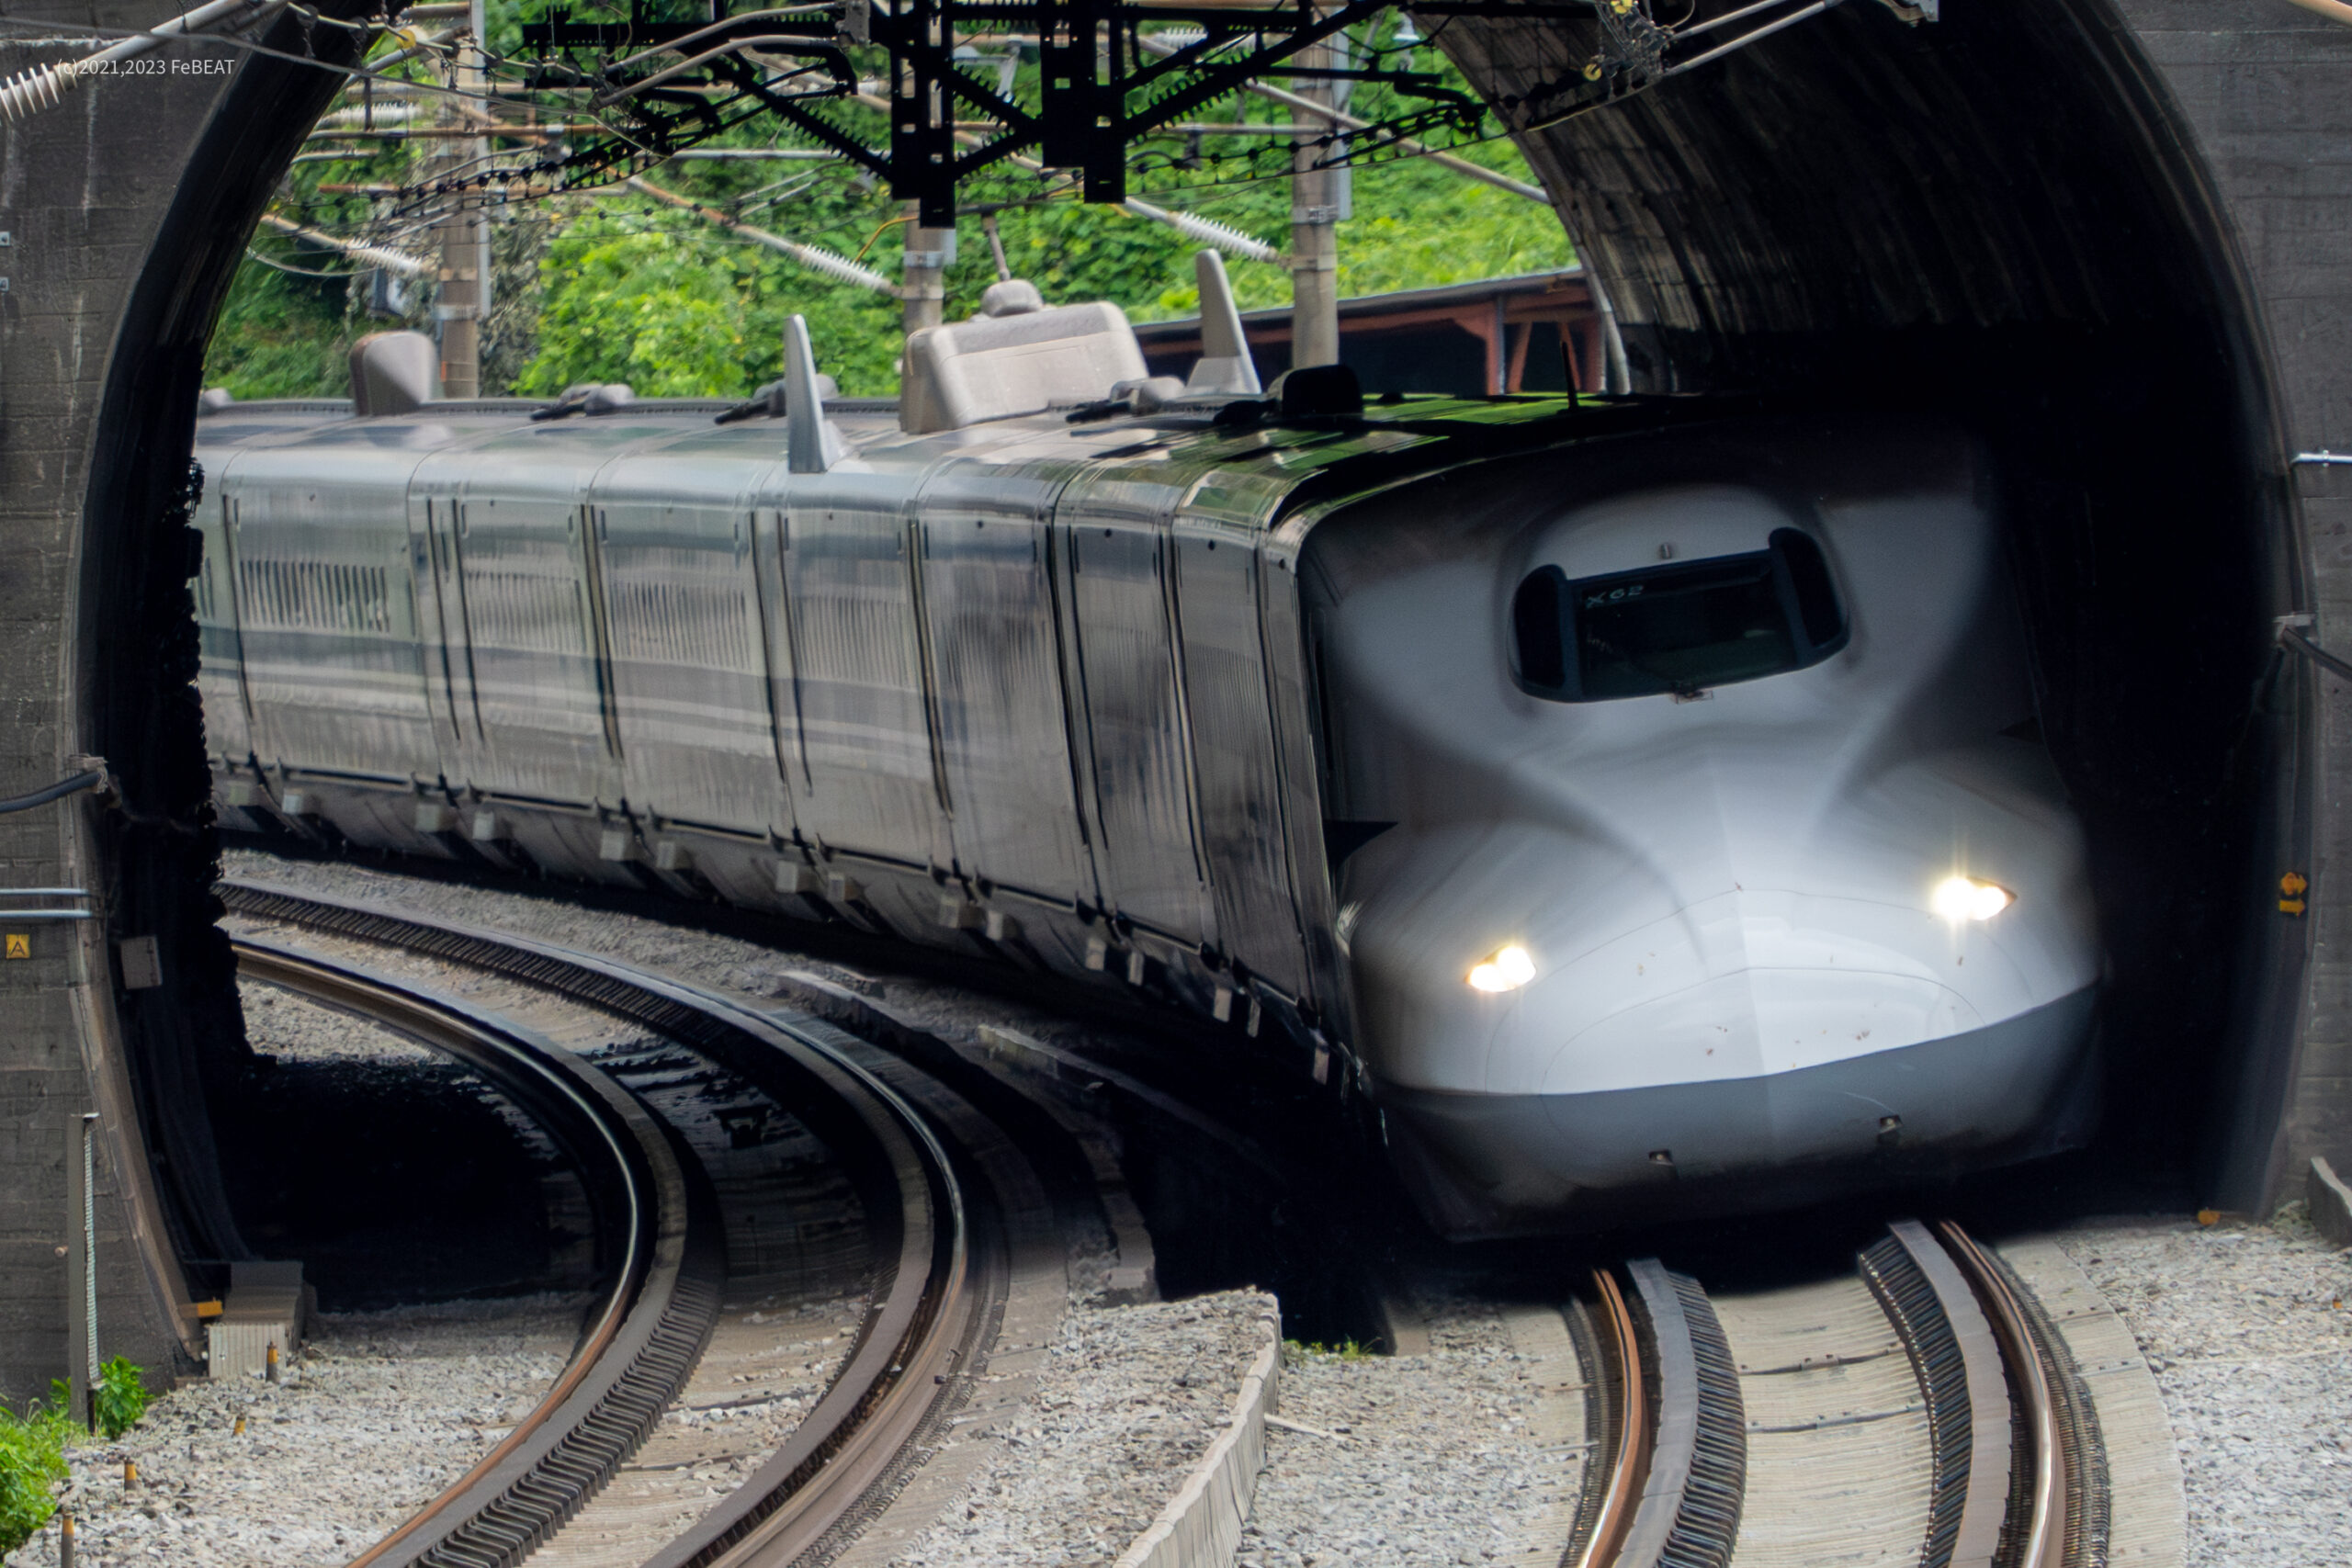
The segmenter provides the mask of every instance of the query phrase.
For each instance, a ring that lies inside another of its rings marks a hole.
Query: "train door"
[[[1202,850],[1207,863],[1220,942],[1228,953],[1293,998],[1307,995],[1307,966],[1293,881],[1283,778],[1272,720],[1261,612],[1267,568],[1256,550],[1252,529],[1182,530],[1171,536],[1186,707],[1193,739]],[[1277,573],[1286,592],[1291,580]]]
[[[1314,716],[1320,705],[1295,558],[1305,527],[1295,520],[1263,541],[1257,552],[1260,594],[1257,607],[1274,743],[1274,753],[1297,916],[1297,934],[1305,945],[1307,982],[1300,997],[1317,1005],[1342,1039],[1352,1034],[1350,995],[1334,934],[1338,917],[1327,860],[1322,816],[1324,771],[1317,756]]]
[[[204,546],[193,590],[199,637],[200,662],[198,682],[209,754],[232,767],[244,763],[254,751],[244,674],[242,634],[237,607],[236,572],[233,539],[236,501],[229,476],[235,463],[232,457],[214,473],[210,502],[197,508],[195,520]]]
[[[467,781],[469,761],[481,740],[470,675],[470,649],[466,634],[455,556],[455,502],[452,496],[433,494],[420,485],[408,498],[411,578],[416,601],[429,712],[443,779],[460,785]]]
[[[1093,521],[1113,516],[1101,494],[1090,494],[1080,522],[1067,492],[1061,509],[1094,804],[1102,830],[1096,863],[1104,901],[1121,916],[1187,942],[1215,938],[1197,838],[1192,760],[1172,625],[1172,585],[1167,533],[1158,521]]]
[[[1053,566],[1056,542],[1049,517],[1058,482],[992,468],[977,473],[958,466],[927,482],[919,498],[922,597],[931,658],[938,737],[956,862],[962,872],[1061,904],[1098,898],[1077,796],[1062,682],[1062,643]]]
[[[618,737],[593,583],[593,514],[574,496],[486,491],[501,463],[494,450],[472,455],[465,491],[435,498],[431,530],[449,565],[442,603],[445,615],[453,597],[464,634],[467,699],[459,716],[472,720],[476,743],[467,751],[468,782],[486,793],[557,802],[616,805],[621,800]]]
[[[752,580],[757,598],[761,650],[776,767],[791,797],[804,806],[811,782],[801,723],[797,676],[794,661],[791,608],[786,584],[785,547],[789,529],[789,513],[782,507],[754,505],[749,512],[754,554]]]
[[[793,478],[789,503],[778,517],[785,661],[790,671],[801,797],[797,804],[801,829],[828,847],[928,872],[953,859],[944,826],[944,782],[937,764],[925,694],[908,505],[902,480],[837,473]]]
[[[631,804],[659,817],[741,832],[790,834],[793,808],[777,765],[753,566],[753,519],[742,506],[616,497],[597,505],[596,555],[601,571],[626,793]],[[608,472],[598,494],[647,491],[653,475],[634,477],[626,466],[618,475]]]

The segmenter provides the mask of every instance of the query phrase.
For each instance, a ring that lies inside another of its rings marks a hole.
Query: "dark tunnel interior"
[[[1877,5],[1850,4],[1645,96],[1517,135],[1612,295],[1637,390],[1761,390],[1812,403],[1945,413],[1982,434],[2004,468],[2019,595],[2032,637],[2042,727],[2088,824],[2110,960],[2106,1149],[2134,1168],[2225,1204],[2253,1201],[2292,1018],[2295,945],[2268,914],[2267,886],[2306,833],[2295,792],[2300,692],[2270,661],[2269,618],[2301,604],[2262,340],[2224,229],[2151,72],[2104,0],[1971,0],[1915,28]],[[187,173],[119,344],[91,495],[86,624],[144,629],[95,659],[105,738],[139,812],[111,848],[117,897],[164,941],[173,990],[120,995],[149,1125],[187,1254],[235,1257],[243,1247],[218,1179],[202,1100],[230,1091],[242,1066],[225,946],[212,927],[210,830],[185,830],[205,809],[206,774],[180,683],[192,655],[178,492],[205,342],[254,220],[334,80],[263,58],[241,73]],[[1510,116],[1532,89],[1591,56],[1589,23],[1427,14],[1420,24]],[[182,662],[138,657],[152,643]]]

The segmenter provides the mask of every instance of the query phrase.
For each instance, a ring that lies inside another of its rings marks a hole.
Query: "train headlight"
[[[1517,989],[1531,981],[1536,972],[1532,958],[1523,947],[1509,944],[1469,969],[1466,978],[1471,987],[1484,992],[1498,993]]]
[[[1983,921],[1996,916],[2014,902],[2014,895],[1999,886],[1955,874],[1939,884],[1932,894],[1931,906],[1937,914],[1955,923],[1966,920]]]

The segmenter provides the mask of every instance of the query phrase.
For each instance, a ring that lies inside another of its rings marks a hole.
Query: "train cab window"
[[[1781,529],[1761,551],[1570,581],[1557,567],[1543,567],[1521,581],[1512,615],[1518,682],[1532,694],[1555,701],[1585,702],[1692,692],[1798,670],[1825,660],[1845,645],[1849,628],[1819,545],[1797,529]]]

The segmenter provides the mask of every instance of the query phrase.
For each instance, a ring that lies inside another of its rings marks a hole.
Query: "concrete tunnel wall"
[[[1944,23],[1907,31],[1878,7],[1852,4],[1641,99],[1521,138],[1623,313],[1643,385],[1813,387],[1974,412],[1998,392],[2018,405],[1991,434],[2023,456],[2017,500],[2048,716],[2075,785],[2111,809],[2109,904],[2167,896],[2127,874],[2152,854],[2205,879],[2170,907],[2180,926],[2130,958],[2205,1031],[2173,1040],[2168,1070],[2205,1073],[2217,1111],[2149,1100],[2144,1140],[2201,1139],[2209,1190],[2240,1208],[2266,1203],[2300,1154],[2352,1139],[2352,998],[2336,949],[2352,901],[2334,882],[2352,816],[2326,806],[2352,772],[2352,712],[2342,691],[2289,670],[2251,717],[2242,694],[2262,672],[2268,615],[2315,608],[2324,639],[2352,644],[2352,491],[2341,469],[2287,469],[2285,454],[2352,438],[2352,34],[2270,0],[1949,0]],[[204,1097],[232,1087],[243,1046],[206,886],[214,848],[192,825],[205,787],[192,705],[179,502],[204,339],[261,205],[335,81],[315,69],[255,58],[232,77],[108,78],[0,136],[0,794],[50,782],[76,751],[108,756],[141,823],[84,800],[0,818],[5,885],[89,886],[104,920],[40,931],[32,960],[0,964],[0,1397],[26,1398],[63,1368],[64,1126],[87,1108],[107,1116],[101,1228],[103,1344],[160,1371],[191,1366],[179,1258],[232,1257],[243,1248],[221,1199]],[[1506,93],[1584,54],[1532,24],[1426,23],[1490,90]],[[8,5],[7,15],[120,28],[154,23],[177,6],[132,0],[93,6]],[[112,942],[147,932],[164,940],[165,987],[122,991]],[[2186,513],[2200,552],[2193,570],[2147,568],[2149,519]],[[2268,880],[2291,863],[2313,877],[2312,917],[2294,923],[2268,910]],[[2068,613],[2108,590],[2149,594],[2150,615]],[[2177,628],[2146,698],[2115,696]],[[2154,463],[2165,483],[2089,483],[2109,468]],[[2170,748],[2131,739],[2176,718],[2195,732]],[[0,60],[10,72],[67,51],[11,45]],[[306,47],[286,23],[270,42]]]
[[[0,274],[10,280],[0,299],[0,795],[58,780],[74,753],[102,754],[121,782],[124,810],[101,807],[89,795],[0,818],[0,886],[88,888],[98,920],[28,926],[34,956],[0,964],[0,1398],[25,1401],[65,1371],[66,1128],[86,1110],[104,1116],[97,1190],[101,1353],[128,1355],[159,1378],[194,1370],[198,1339],[179,1261],[248,1256],[222,1195],[206,1100],[232,1085],[244,1050],[231,964],[209,886],[217,862],[193,673],[197,649],[187,583],[195,536],[183,524],[194,405],[210,326],[264,202],[338,79],[309,65],[223,54],[220,48],[167,50],[163,58],[243,60],[232,75],[184,73],[100,77],[22,124],[0,127]],[[30,6],[9,1],[8,18],[118,28],[151,27],[180,11],[166,0]],[[135,992],[122,989],[115,943],[140,933],[159,939],[164,986]],[[80,54],[29,28],[0,32],[0,72],[10,73]],[[285,20],[264,41],[300,53],[306,40]],[[322,54],[349,48],[345,33],[318,28]]]

